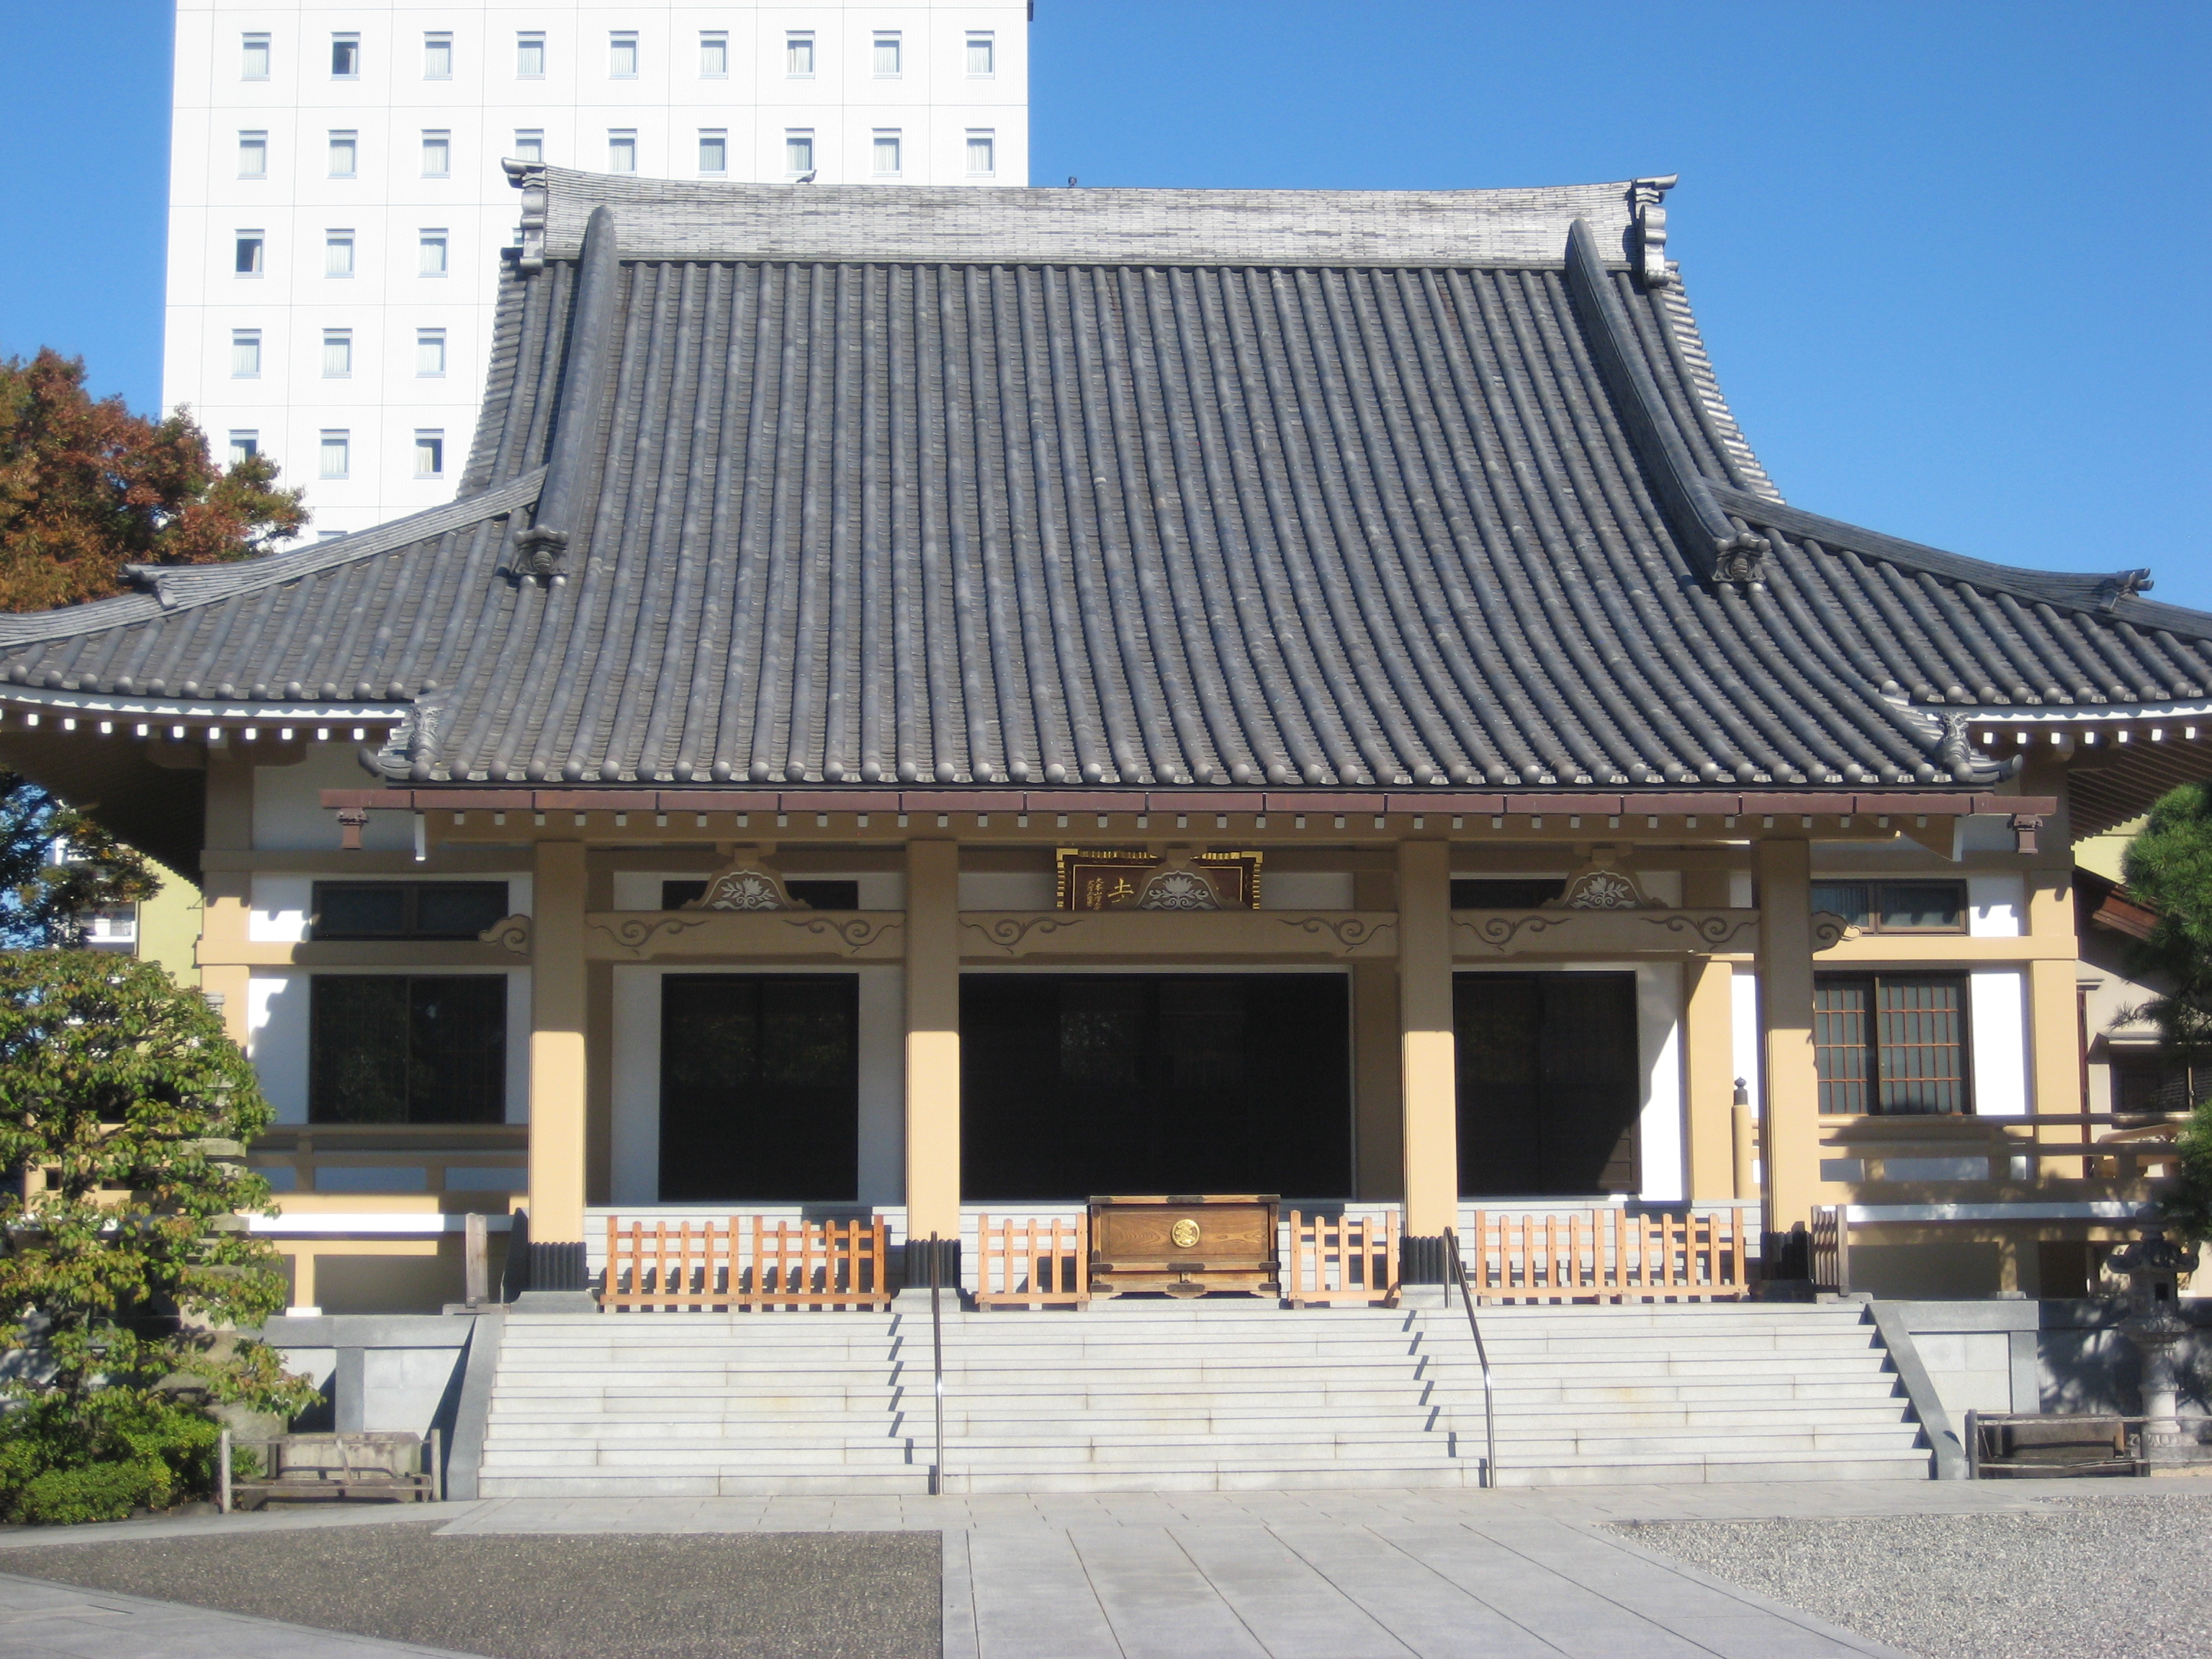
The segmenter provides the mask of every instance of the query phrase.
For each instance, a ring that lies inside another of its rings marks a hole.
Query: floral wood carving
[[[705,916],[678,914],[664,914],[641,916],[611,924],[594,919],[590,925],[608,934],[617,945],[637,957],[646,954],[648,946],[665,933],[672,939],[706,924]]]
[[[686,911],[759,912],[805,909],[810,908],[793,898],[777,874],[756,866],[742,866],[727,869],[712,877],[702,896],[680,907]]]
[[[1283,916],[1282,925],[1316,937],[1325,934],[1337,942],[1337,954],[1346,956],[1381,935],[1395,930],[1393,921],[1376,921],[1356,915]]]
[[[477,936],[480,942],[497,945],[519,956],[528,956],[530,949],[532,927],[530,916],[522,915],[511,915],[494,923]]]
[[[1218,911],[1224,908],[1212,882],[1201,872],[1186,866],[1165,869],[1150,877],[1134,906],[1139,910],[1182,912]]]
[[[1623,871],[1603,866],[1585,870],[1571,878],[1562,896],[1546,908],[1580,910],[1626,910],[1654,908],[1633,876]]]
[[[988,922],[963,921],[963,927],[982,935],[986,941],[1010,955],[1018,954],[1033,933],[1042,938],[1079,925],[1076,921],[1048,912],[1027,916],[1000,916]]]
[[[819,936],[836,938],[843,945],[846,955],[853,955],[865,949],[891,931],[903,927],[902,916],[875,917],[861,915],[835,918],[817,916],[789,919],[785,925]]]

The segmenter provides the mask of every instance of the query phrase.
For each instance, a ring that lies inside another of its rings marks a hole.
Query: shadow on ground
[[[0,1571],[317,1627],[506,1659],[915,1659],[939,1655],[941,1540],[936,1532],[438,1537],[433,1522],[136,1541],[91,1541],[11,1548],[0,1557]]]

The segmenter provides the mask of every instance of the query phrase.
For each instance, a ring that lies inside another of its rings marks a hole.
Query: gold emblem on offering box
[[[1193,851],[1174,847],[1160,853],[1141,848],[1060,848],[1057,854],[1057,903],[1060,909],[1073,911],[1137,910],[1197,912],[1257,908],[1261,853],[1255,851]]]
[[[1188,1218],[1176,1219],[1170,1230],[1170,1238],[1173,1244],[1181,1249],[1193,1249],[1200,1242],[1201,1231],[1197,1222]]]

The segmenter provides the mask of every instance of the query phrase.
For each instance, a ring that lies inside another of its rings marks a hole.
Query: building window
[[[357,941],[383,939],[472,940],[508,914],[508,889],[506,882],[318,881],[313,885],[311,934],[314,940]]]
[[[424,79],[428,80],[447,80],[452,78],[453,61],[453,36],[447,33],[426,32],[424,38]]]
[[[356,177],[357,167],[357,133],[350,131],[332,131],[328,137],[328,173],[331,178],[347,179]]]
[[[443,277],[447,272],[447,232],[441,228],[426,228],[419,234],[419,275],[427,277]]]
[[[258,457],[259,451],[258,430],[233,430],[228,434],[228,465],[234,468]]]
[[[896,130],[877,130],[872,136],[872,172],[878,176],[896,176],[901,172],[901,133]]]
[[[2160,1055],[2115,1056],[2111,1064],[2113,1113],[2122,1115],[2167,1115],[2190,1113],[2198,1103],[2212,1096],[2212,1067],[2177,1063]]]
[[[610,41],[610,79],[635,79],[639,72],[639,44],[635,32],[611,32]]]
[[[240,329],[232,331],[231,374],[233,378],[258,378],[261,372],[261,335],[258,330]]]
[[[326,479],[344,479],[349,477],[349,434],[343,430],[323,430],[320,434],[319,458],[319,476]]]
[[[268,149],[266,131],[240,131],[239,135],[238,172],[240,179],[262,179],[266,177]]]
[[[342,33],[331,36],[331,73],[333,79],[358,79],[361,72],[361,40],[357,33]]]
[[[1816,975],[1814,989],[1814,1030],[1820,1111],[1824,1114],[1937,1115],[1966,1113],[1972,1110],[1968,1080],[1965,975],[1954,974]]]
[[[970,177],[992,175],[995,170],[995,148],[994,133],[989,131],[969,130],[966,142],[967,173]]]
[[[546,72],[546,39],[543,32],[520,32],[517,38],[517,77],[526,79],[543,79]]]
[[[810,32],[787,33],[786,56],[787,75],[793,77],[811,77],[815,72],[815,36]]]
[[[247,33],[241,36],[241,79],[246,81],[267,81],[270,73],[270,36],[264,33]]]
[[[350,329],[325,329],[323,335],[323,374],[325,378],[349,378],[352,368],[352,336]]]
[[[507,980],[503,974],[433,976],[393,975],[316,975],[312,977],[310,1000],[310,1119],[325,1123],[447,1123],[502,1121],[505,1103]]]
[[[879,32],[873,36],[873,74],[878,78],[896,78],[902,75],[902,36],[896,32]]]
[[[699,134],[698,147],[698,169],[702,174],[721,175],[727,172],[727,135],[726,130],[702,130]]]
[[[354,273],[355,243],[353,232],[349,229],[327,231],[325,241],[325,275],[331,277],[350,277]]]
[[[994,37],[992,33],[969,33],[966,40],[966,73],[972,77],[991,77],[995,74]]]
[[[637,135],[635,130],[610,130],[608,136],[608,171],[618,173],[635,173],[637,170]]]
[[[443,179],[450,176],[451,159],[451,138],[449,131],[424,131],[422,137],[422,176],[431,179]]]
[[[1957,933],[1966,931],[1965,884],[1949,881],[1816,881],[1811,888],[1812,910],[1839,915],[1861,931],[1905,933]]]
[[[728,38],[726,33],[717,31],[702,31],[700,37],[700,75],[702,78],[726,78],[728,72]]]
[[[787,175],[797,178],[814,171],[814,142],[811,130],[786,131],[785,170]]]
[[[1563,878],[1454,878],[1449,883],[1449,900],[1452,909],[1536,909],[1562,896],[1566,885]]]
[[[417,429],[415,435],[415,476],[422,478],[436,478],[444,476],[444,434],[442,430]]]
[[[514,134],[513,153],[517,159],[530,163],[542,163],[544,160],[544,133],[542,130],[517,130]]]
[[[441,328],[423,328],[417,331],[416,376],[425,378],[441,378],[446,373],[446,331]]]
[[[262,231],[257,230],[239,230],[234,236],[234,272],[241,276],[260,276],[264,270],[264,236]]]

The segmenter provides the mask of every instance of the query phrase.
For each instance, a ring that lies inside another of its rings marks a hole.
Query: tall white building
[[[1026,0],[579,4],[571,0],[415,4],[361,0],[178,0],[163,404],[189,404],[218,452],[270,453],[288,484],[306,484],[314,535],[355,531],[447,499],[466,454],[481,394],[500,250],[513,244],[519,203],[499,164],[505,156],[675,178],[930,185],[1027,182]]]

